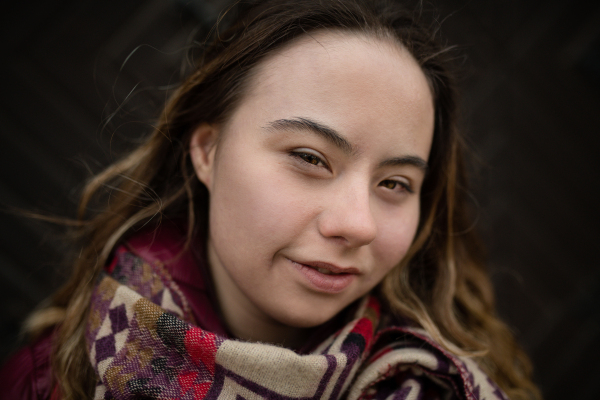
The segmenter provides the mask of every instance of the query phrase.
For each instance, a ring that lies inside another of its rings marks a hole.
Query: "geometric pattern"
[[[99,378],[94,399],[231,399],[238,400],[271,399],[287,400],[298,399],[426,399],[506,400],[505,396],[481,371],[474,362],[454,356],[432,341],[424,331],[403,327],[379,328],[379,302],[372,296],[364,298],[353,319],[309,354],[301,355],[291,350],[273,345],[247,342],[220,337],[193,324],[183,297],[161,265],[151,265],[132,253],[121,251],[111,275],[104,273],[99,279],[92,296],[92,304],[86,334],[90,360]]]

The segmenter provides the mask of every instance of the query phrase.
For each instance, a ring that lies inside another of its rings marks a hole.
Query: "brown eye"
[[[389,190],[393,190],[397,192],[403,192],[414,193],[410,185],[402,181],[390,179],[387,179],[380,182],[379,186],[383,187]]]
[[[297,159],[301,160],[302,164],[310,164],[310,167],[306,167],[309,168],[316,167],[325,169],[330,170],[329,166],[325,160],[325,158],[315,151],[315,154],[311,149],[306,149],[310,151],[304,151],[304,147],[300,149],[296,149],[292,150],[289,154],[293,157]]]
[[[382,186],[386,188],[391,190],[395,189],[398,184],[398,182],[397,181],[389,180],[385,180],[380,183],[380,186]]]
[[[316,156],[311,154],[305,153],[299,153],[298,156],[308,163],[316,166],[317,165],[322,162],[319,157]]]

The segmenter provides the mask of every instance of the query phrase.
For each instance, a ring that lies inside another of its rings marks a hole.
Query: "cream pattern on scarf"
[[[378,330],[379,304],[374,296],[363,299],[354,319],[308,355],[300,355],[291,350],[267,344],[246,342],[224,338],[194,326],[192,315],[185,299],[164,268],[148,263],[130,252],[120,252],[112,275],[104,274],[100,277],[93,294],[86,335],[91,363],[99,376],[94,399],[230,399],[234,400],[275,399],[350,399],[427,399],[504,400],[508,399],[473,361],[459,358],[445,351],[430,339],[424,331],[405,327],[388,327]]]

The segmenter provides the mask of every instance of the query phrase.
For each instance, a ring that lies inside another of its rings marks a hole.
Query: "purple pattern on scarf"
[[[93,291],[91,318],[86,335],[90,349],[95,349],[94,366],[98,369],[98,363],[104,361],[100,378],[105,390],[104,399],[145,398],[216,399],[225,391],[226,378],[263,398],[283,400],[305,400],[320,399],[327,390],[331,390],[330,400],[344,398],[348,393],[341,390],[347,385],[351,389],[358,373],[390,355],[398,357],[404,349],[419,350],[415,355],[424,354],[437,360],[437,366],[418,362],[387,364],[387,372],[374,376],[368,385],[361,388],[361,399],[384,399],[390,396],[397,400],[404,400],[416,389],[417,398],[440,399],[450,394],[454,400],[465,393],[468,400],[479,399],[483,393],[490,394],[487,400],[507,398],[488,378],[478,381],[464,363],[444,350],[422,333],[403,327],[386,328],[373,337],[373,328],[377,323],[379,306],[372,297],[344,337],[339,337],[345,330],[340,330],[322,355],[327,366],[320,376],[314,395],[307,397],[292,397],[281,394],[274,389],[286,383],[272,381],[268,374],[254,380],[234,372],[217,363],[217,355],[221,350],[221,344],[229,340],[202,330],[160,308],[163,298],[170,299],[183,310],[184,303],[175,284],[159,266],[152,266],[133,254],[125,252],[117,255],[118,259],[111,278],[104,275],[98,280],[98,290]],[[274,352],[281,351],[282,361],[287,351],[273,346],[265,351]],[[111,330],[99,339],[98,334],[102,326]],[[415,386],[401,387],[410,380],[415,380]],[[457,366],[459,373],[450,373],[451,365]],[[336,354],[331,350],[341,342],[340,350]],[[128,290],[133,290],[144,297],[139,299]],[[126,310],[134,310],[134,315],[127,315]],[[236,399],[244,399],[243,395],[236,393]],[[120,284],[127,287],[117,293]],[[341,366],[337,363],[342,359],[347,360]],[[121,299],[113,297],[129,293]],[[238,353],[223,353],[233,357]],[[112,301],[119,306],[110,307]],[[120,340],[115,344],[115,334]]]
[[[114,337],[111,335],[101,338],[96,341],[96,362],[98,363],[106,359],[115,355],[115,348]]]
[[[349,336],[350,341],[347,341],[343,343],[341,350],[347,356],[348,362],[342,373],[341,373],[339,378],[329,399],[337,399],[342,389],[343,385],[347,380],[350,373],[352,369],[359,360],[362,355],[362,351],[364,348],[364,338],[362,341],[362,346],[356,343],[356,334],[350,333]]]
[[[401,389],[394,394],[393,400],[405,400],[408,395],[411,391],[411,389],[410,387],[406,387]]]
[[[125,329],[129,328],[128,321],[124,305],[121,305],[116,308],[109,310],[109,315],[111,322],[112,332],[117,333]]]
[[[218,365],[215,377],[215,381],[210,391],[207,395],[206,399],[216,399],[221,392],[225,378],[226,377],[234,381],[241,386],[253,392],[266,399],[273,400],[313,400],[321,398],[334,372],[337,365],[336,357],[330,355],[326,355],[328,367],[322,378],[314,395],[310,397],[293,397],[282,395],[237,374]],[[238,394],[236,397],[244,398]]]

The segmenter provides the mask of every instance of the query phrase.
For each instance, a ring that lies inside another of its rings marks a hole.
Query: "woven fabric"
[[[86,334],[90,360],[99,377],[94,399],[304,399],[466,399],[507,399],[504,395],[471,360],[455,357],[439,347],[422,331],[405,327],[379,327],[379,304],[374,296],[363,300],[353,320],[307,355],[300,355],[291,350],[272,345],[247,342],[224,338],[195,326],[186,301],[164,268],[158,263],[150,264],[132,253],[121,252],[112,273],[101,275],[94,291]]]

